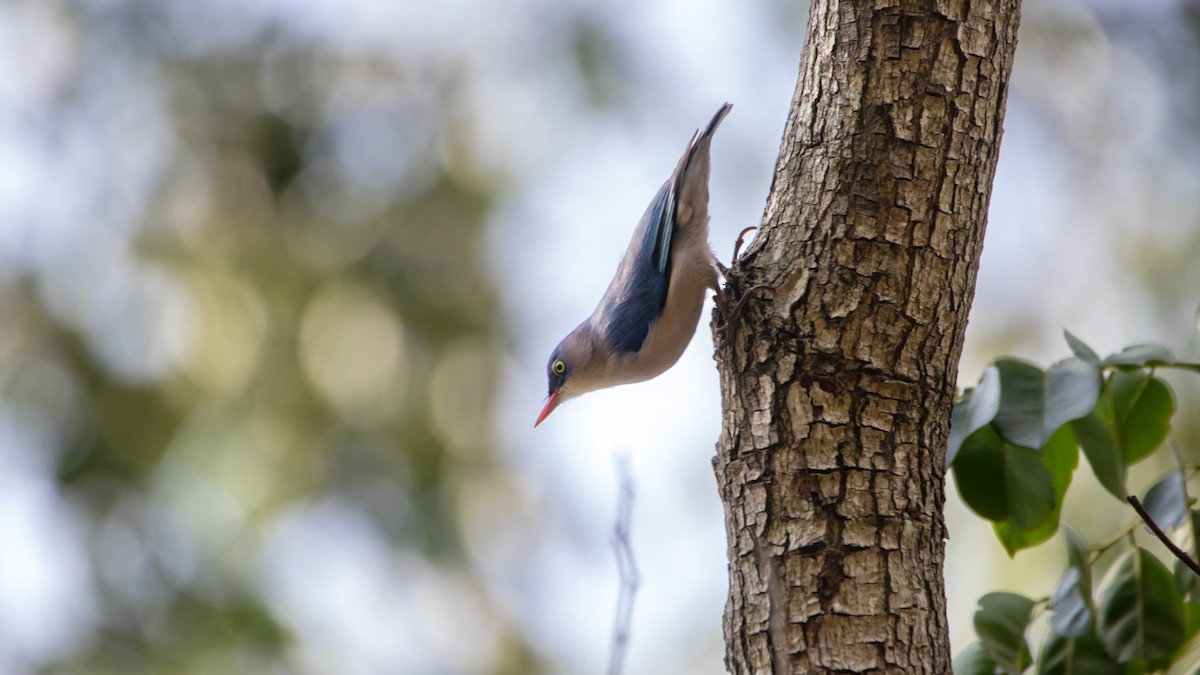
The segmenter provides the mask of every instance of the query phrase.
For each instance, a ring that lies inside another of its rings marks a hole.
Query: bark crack
[[[788,595],[780,577],[778,557],[769,552],[767,547],[761,545],[756,542],[755,553],[761,578],[765,581],[767,600],[770,610],[768,616],[768,648],[771,654],[774,672],[788,672],[790,660],[788,647],[787,620]]]

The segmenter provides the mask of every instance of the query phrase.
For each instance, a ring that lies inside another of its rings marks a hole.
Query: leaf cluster
[[[974,621],[979,640],[960,652],[954,663],[955,673],[1021,673],[1034,666],[1040,675],[1166,672],[1191,673],[1200,658],[1200,579],[1179,561],[1173,570],[1131,537],[1138,520],[1109,542],[1092,547],[1060,518],[1063,501],[1082,452],[1102,486],[1116,498],[1125,501],[1127,469],[1165,447],[1176,405],[1170,386],[1155,374],[1158,369],[1175,368],[1200,372],[1200,364],[1178,362],[1167,347],[1136,344],[1104,359],[1068,331],[1065,336],[1074,355],[1044,369],[1013,357],[997,359],[975,388],[965,391],[954,406],[947,456],[960,495],[973,511],[992,522],[998,539],[1010,554],[1045,542],[1062,527],[1068,547],[1068,562],[1051,597],[1038,600],[1010,592],[988,593],[980,599]],[[1175,452],[1175,468],[1151,487],[1143,500],[1146,511],[1159,527],[1188,542],[1182,549],[1194,558],[1200,558],[1195,532],[1200,514],[1187,494],[1188,471]],[[1035,663],[1026,635],[1031,622],[1048,609],[1050,626]],[[1093,584],[1093,566],[1111,551],[1116,558],[1098,585]]]

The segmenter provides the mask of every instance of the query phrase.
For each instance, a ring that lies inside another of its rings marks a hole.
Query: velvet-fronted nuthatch
[[[693,135],[671,177],[660,188],[635,229],[632,240],[608,288],[593,313],[559,343],[548,361],[549,394],[535,427],[566,400],[602,388],[648,380],[666,371],[677,362],[695,333],[707,288],[721,293],[718,283],[719,263],[708,245],[708,188],[711,137],[732,106],[726,102],[703,130]]]

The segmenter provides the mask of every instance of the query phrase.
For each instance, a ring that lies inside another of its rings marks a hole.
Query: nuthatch
[[[728,102],[721,107],[703,131],[693,135],[671,177],[661,187],[635,229],[632,240],[608,288],[594,312],[557,345],[548,362],[549,394],[535,427],[566,400],[594,390],[652,379],[676,363],[695,333],[707,288],[721,293],[717,282],[719,264],[708,244],[708,205],[709,151],[713,133],[732,107]]]

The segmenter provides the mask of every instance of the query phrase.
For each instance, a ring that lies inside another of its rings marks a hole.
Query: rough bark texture
[[[948,673],[950,662],[944,591],[944,452],[958,363],[981,250],[1019,19],[1019,0],[812,0],[803,64],[760,234],[727,280],[734,295],[757,283],[774,288],[751,296],[732,330],[716,330],[725,412],[714,465],[725,508],[729,543],[730,586],[724,622],[727,666],[732,673]]]

